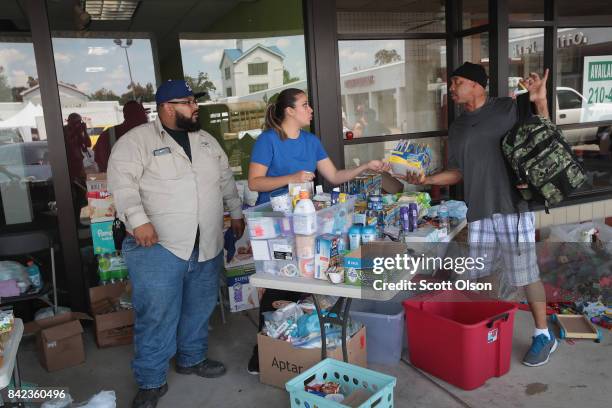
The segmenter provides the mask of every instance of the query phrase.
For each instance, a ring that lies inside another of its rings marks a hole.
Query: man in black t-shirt
[[[484,259],[481,269],[475,268],[467,272],[469,279],[482,278],[492,273],[498,261],[503,260],[503,280],[515,287],[523,287],[533,315],[535,326],[532,345],[522,361],[527,366],[538,366],[547,363],[550,355],[557,347],[558,343],[553,334],[548,328],[546,317],[546,297],[539,273],[535,248],[535,228],[534,215],[520,199],[510,179],[501,150],[501,140],[517,121],[516,103],[510,98],[494,98],[486,96],[487,74],[482,66],[466,62],[451,74],[450,95],[455,103],[463,106],[464,112],[449,127],[449,169],[430,176],[400,176],[411,184],[452,185],[463,181],[467,206],[468,236],[470,247],[470,257]],[[548,73],[547,69],[542,79],[534,72],[524,82],[539,115],[547,117],[546,84]]]

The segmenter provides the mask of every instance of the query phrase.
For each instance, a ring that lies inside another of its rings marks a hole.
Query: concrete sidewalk
[[[610,406],[611,350],[612,340],[608,330],[604,335],[604,340],[599,344],[589,341],[578,341],[572,346],[563,341],[547,365],[534,368],[523,366],[520,362],[529,344],[533,328],[530,314],[520,311],[516,314],[511,372],[503,377],[490,379],[483,387],[472,391],[464,391],[432,377],[403,362],[393,367],[373,365],[369,368],[395,376],[397,383],[394,393],[396,407],[488,407],[584,408]],[[228,322],[223,326],[216,311],[212,322],[213,330],[210,334],[210,357],[224,362],[228,370],[226,375],[218,379],[208,380],[193,376],[181,376],[170,370],[168,377],[169,390],[157,407],[163,408],[188,407],[289,407],[288,393],[284,390],[260,384],[258,378],[247,373],[246,366],[254,345],[256,332],[254,312],[228,314]],[[93,329],[89,326],[84,333],[87,361],[83,365],[48,374],[38,363],[33,338],[25,338],[20,346],[19,361],[23,381],[49,387],[68,387],[75,401],[82,402],[101,390],[115,390],[117,397],[117,408],[129,407],[137,389],[130,370],[132,345],[98,350],[93,339]]]

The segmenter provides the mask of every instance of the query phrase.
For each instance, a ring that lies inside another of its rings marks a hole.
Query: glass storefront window
[[[557,125],[602,121],[612,121],[612,28],[564,28],[558,30],[557,47],[558,45],[557,84]],[[582,138],[595,131],[581,130]],[[596,134],[591,134],[589,138],[594,139]]]
[[[558,53],[557,61],[556,120],[557,125],[607,121],[612,122],[612,28],[559,28],[557,41]],[[612,145],[610,141],[612,130],[612,123],[563,130],[565,137],[583,163],[589,174],[589,180],[582,190],[589,191],[612,186]]]
[[[527,28],[523,29],[509,29],[509,50],[510,64],[508,85],[510,97],[518,88],[519,79],[527,77],[532,72],[542,74],[544,70],[544,28]]]
[[[489,73],[489,36],[487,32],[465,37],[462,40],[462,50],[463,62],[471,62],[477,64],[481,64],[485,69],[488,75]]]
[[[355,138],[440,130],[446,128],[445,104],[446,100],[446,52],[444,40],[387,40],[365,41],[342,41],[338,42],[343,126],[345,132],[352,131]]]
[[[251,149],[264,124],[265,112],[267,103],[283,90],[289,88],[297,88],[307,91],[305,46],[303,35],[290,35],[288,36],[252,38],[202,39],[185,38],[180,40],[182,60],[185,78],[196,92],[206,92],[210,95],[200,105],[200,120],[202,127],[218,140],[228,155],[236,180],[247,179]]]
[[[488,0],[462,0],[462,29],[466,29],[483,25],[488,24],[489,20],[488,15]]]
[[[24,228],[48,228],[56,223],[55,203],[52,172],[49,157],[49,152],[38,83],[38,78],[32,40],[21,38],[0,37],[0,218],[0,231]]]
[[[76,214],[86,203],[84,180],[86,174],[106,171],[97,164],[105,166],[108,158],[102,160],[102,156],[110,156],[110,149],[97,149],[96,145],[101,133],[105,130],[124,122],[123,107],[128,101],[135,100],[149,108],[151,119],[155,114],[155,100],[156,80],[150,39],[122,38],[120,33],[110,37],[97,38],[93,36],[84,37],[77,33],[58,33],[53,36],[52,40],[62,113],[69,172],[73,193]],[[93,159],[88,161],[79,155],[79,150]]]
[[[432,33],[445,32],[445,11],[444,2],[434,2],[426,0],[411,1],[406,4],[373,2],[361,3],[350,0],[340,0],[336,1],[337,9],[337,26],[338,34],[369,33],[388,34],[419,33]]]
[[[514,0],[508,2],[509,16],[510,21],[544,21],[544,0]]]

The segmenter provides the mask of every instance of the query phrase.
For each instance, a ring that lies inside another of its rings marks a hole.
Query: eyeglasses
[[[171,101],[165,102],[171,104],[192,105],[197,106],[198,104],[197,100],[188,100],[186,101]]]

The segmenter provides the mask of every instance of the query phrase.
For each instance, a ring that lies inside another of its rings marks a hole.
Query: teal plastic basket
[[[320,382],[333,381],[341,384],[341,392],[346,397],[356,390],[362,388],[372,393],[371,397],[359,406],[359,408],[393,408],[393,392],[396,382],[396,378],[388,375],[333,359],[327,358],[286,383],[285,387],[290,395],[291,408],[346,408],[346,405],[326,399],[320,396],[305,391],[304,387],[315,379]]]

